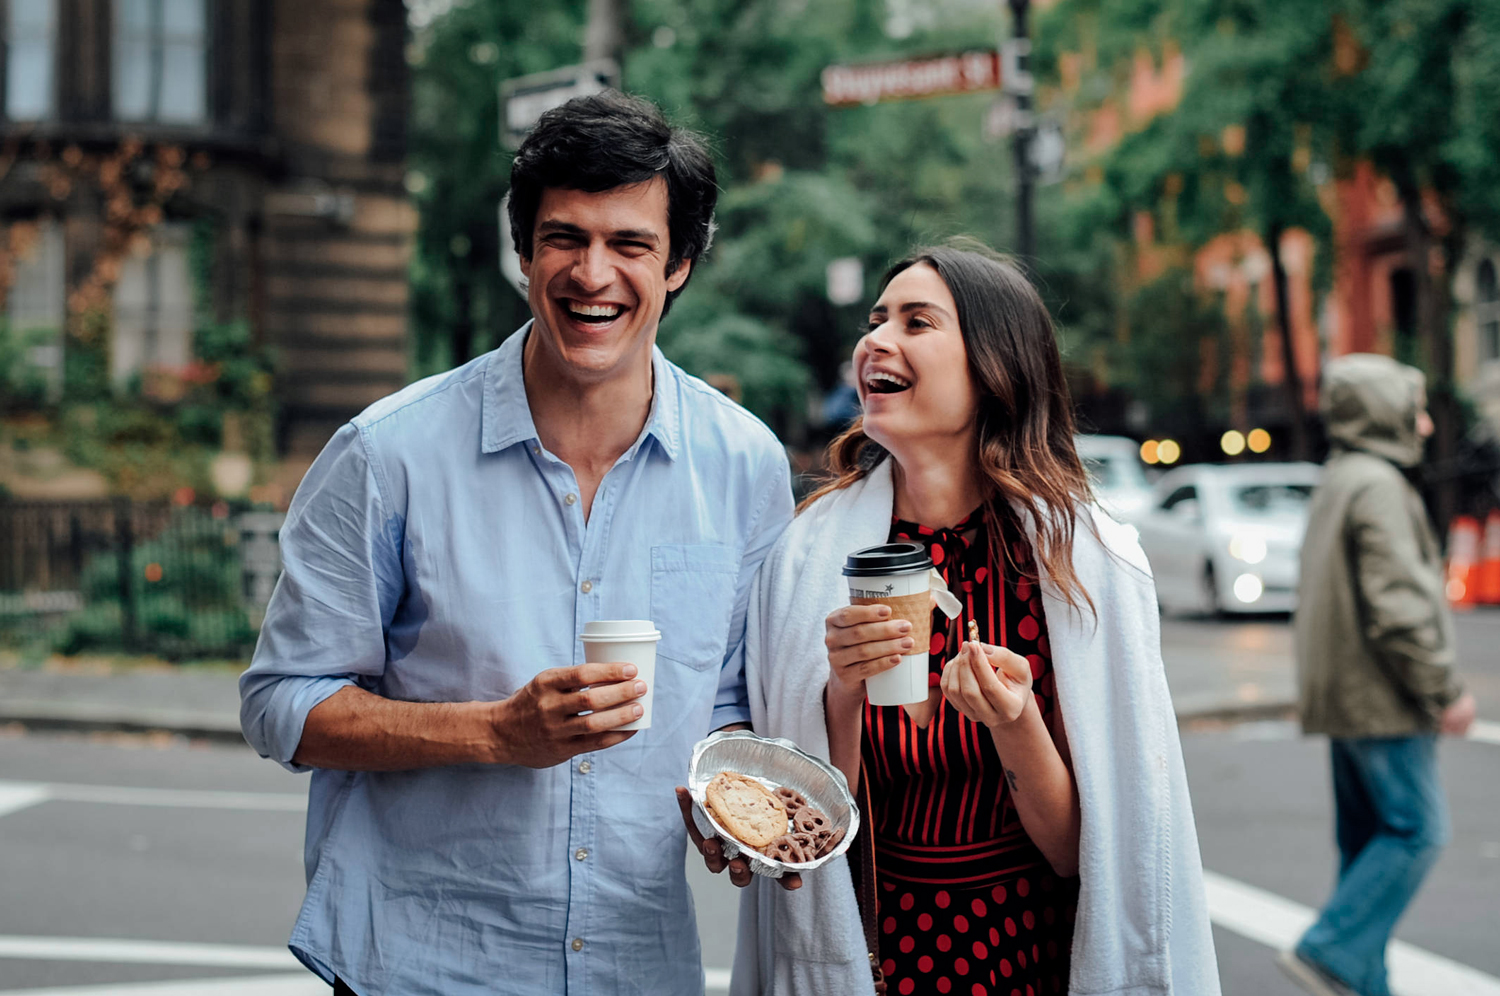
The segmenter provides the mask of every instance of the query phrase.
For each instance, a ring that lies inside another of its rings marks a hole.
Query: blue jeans
[[[1450,836],[1448,818],[1436,763],[1436,736],[1424,735],[1411,737],[1331,739],[1332,769],[1340,866],[1337,884],[1319,917],[1298,942],[1297,951],[1337,977],[1363,996],[1390,996],[1384,952],[1392,930]]]

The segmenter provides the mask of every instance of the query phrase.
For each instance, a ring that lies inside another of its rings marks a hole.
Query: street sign
[[[598,60],[592,62],[516,78],[503,82],[500,87],[501,134],[512,148],[518,146],[544,113],[575,97],[593,94],[619,85],[619,66],[611,60]]]
[[[858,65],[831,65],[824,69],[821,77],[824,102],[833,106],[869,105],[885,101],[923,98],[1000,89],[1002,82],[1000,54],[992,50],[978,50],[923,59]]]

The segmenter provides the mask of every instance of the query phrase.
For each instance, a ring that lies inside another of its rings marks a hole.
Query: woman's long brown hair
[[[975,458],[986,486],[985,517],[991,540],[1013,562],[1008,545],[1000,542],[1005,507],[1019,507],[1036,525],[1036,560],[1069,606],[1095,605],[1073,569],[1072,554],[1076,511],[1093,500],[1089,480],[1075,449],[1073,408],[1050,315],[1031,283],[1013,263],[977,241],[957,238],[942,245],[919,249],[891,267],[881,282],[882,290],[896,275],[916,264],[927,264],[937,271],[954,297],[969,368],[979,393]],[[864,433],[862,417],[829,445],[831,479],[802,502],[798,513],[818,499],[861,480],[889,454]]]

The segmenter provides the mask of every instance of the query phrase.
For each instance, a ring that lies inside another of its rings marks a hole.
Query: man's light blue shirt
[[[496,700],[512,695],[545,668],[583,664],[582,628],[596,619],[651,619],[660,631],[652,727],[620,745],[550,768],[468,765],[388,773],[312,772],[306,842],[307,895],[289,942],[294,953],[327,980],[337,974],[363,996],[702,993],[703,980],[693,905],[684,874],[686,838],[672,787],[684,783],[691,745],[715,728],[749,719],[742,660],[746,607],[753,575],[793,512],[785,453],[765,425],[655,352],[653,408],[643,432],[602,480],[586,523],[573,470],[540,445],[521,376],[526,327],[493,352],[378,402],[336,433],[301,484],[280,535],[285,569],[271,601],[252,665],[241,680],[243,730],[254,748],[290,768],[310,709],[350,683],[389,698],[420,702]]]

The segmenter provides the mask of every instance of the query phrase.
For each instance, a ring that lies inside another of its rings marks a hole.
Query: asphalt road
[[[299,996],[320,991],[280,954],[303,891],[299,799],[306,782],[242,748],[191,743],[171,737],[18,734],[0,735],[0,992],[57,988],[58,996],[102,996],[121,983],[163,983],[120,991],[145,996],[192,992],[208,996]],[[1294,936],[1299,913],[1320,904],[1330,883],[1334,862],[1325,743],[1301,738],[1289,722],[1201,725],[1184,730],[1184,745],[1206,867],[1217,876],[1211,884],[1219,955],[1226,996],[1291,996],[1297,992],[1271,964],[1275,937]],[[1446,743],[1441,756],[1454,819],[1454,838],[1398,932],[1427,981],[1406,988],[1412,996],[1500,993],[1500,952],[1494,926],[1500,919],[1500,795],[1494,775],[1500,744],[1472,741]],[[1287,626],[1276,619],[1238,623],[1168,620],[1164,630],[1174,680],[1210,682],[1214,662],[1264,689],[1287,679]],[[690,864],[704,945],[712,994],[731,962],[736,902],[734,889]],[[1500,668],[1486,650],[1500,642],[1500,618],[1469,617],[1460,623],[1460,644],[1485,717],[1500,720]],[[1444,965],[1432,955],[1484,972],[1469,990],[1433,988]],[[108,948],[99,939],[137,942]]]

